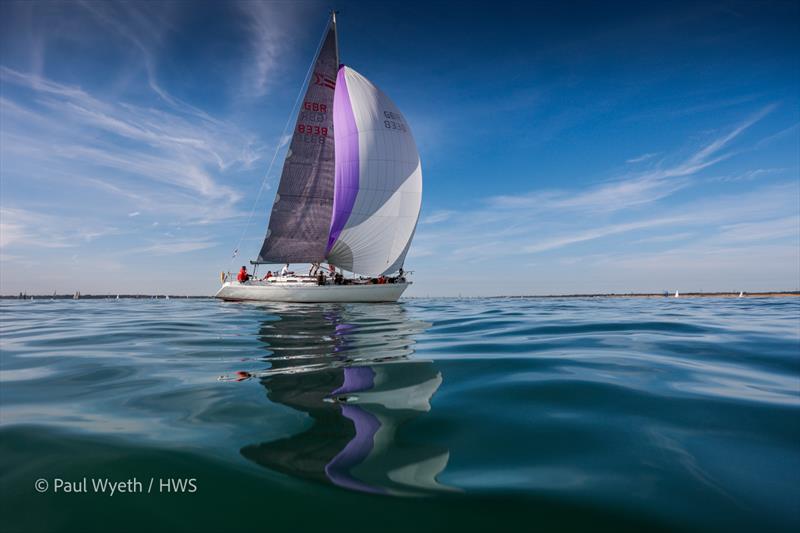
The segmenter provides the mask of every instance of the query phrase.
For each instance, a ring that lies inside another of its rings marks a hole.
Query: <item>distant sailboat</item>
[[[73,296],[73,300],[77,300],[80,299],[80,292],[78,291],[76,291]]]
[[[676,291],[674,295],[675,298],[678,298],[680,296],[678,291],[676,289]]]
[[[421,207],[422,177],[419,153],[405,117],[387,95],[361,74],[339,62],[335,12],[331,17],[315,61],[285,160],[266,235],[256,264],[309,263],[313,265],[307,277],[290,273],[261,280],[238,281],[222,275],[223,285],[215,297],[227,300],[248,300],[302,302],[367,302],[396,301],[410,284],[406,279],[403,266],[413,238]],[[348,271],[363,277],[355,279],[345,279],[342,271]],[[322,262],[331,266],[328,273],[318,267]]]
[[[740,291],[739,296],[739,298],[742,298],[744,295],[743,291]]]

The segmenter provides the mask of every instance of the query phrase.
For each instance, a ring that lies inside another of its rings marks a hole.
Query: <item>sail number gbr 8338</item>
[[[303,135],[304,142],[315,142],[324,144],[329,132],[328,127],[318,125],[327,122],[328,107],[326,104],[312,101],[305,101],[297,124],[297,133]]]

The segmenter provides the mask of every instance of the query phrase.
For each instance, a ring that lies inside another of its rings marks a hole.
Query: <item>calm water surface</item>
[[[2,354],[0,374],[0,526],[3,531],[205,531],[644,530],[787,531],[800,529],[800,300],[796,299],[538,299],[412,300],[397,304],[262,306],[201,300],[2,301]],[[91,479],[138,480],[145,490],[112,496],[91,492]],[[53,493],[55,478],[78,482],[86,476],[91,493]],[[158,490],[159,480],[194,478],[196,493]],[[39,478],[49,481],[48,491],[39,494],[33,486]]]

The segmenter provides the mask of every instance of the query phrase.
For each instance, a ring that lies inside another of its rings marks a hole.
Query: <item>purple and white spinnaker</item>
[[[409,127],[401,112],[389,97],[363,76],[351,68],[343,66],[339,69],[334,100],[335,177],[333,211],[327,249],[327,259],[331,264],[356,273],[371,276],[393,273],[401,267],[411,243],[421,207],[422,179],[420,158]]]

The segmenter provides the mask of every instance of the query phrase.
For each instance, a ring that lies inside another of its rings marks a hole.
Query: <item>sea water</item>
[[[305,305],[257,305],[174,299],[162,300],[3,301],[0,382],[0,528],[4,531],[401,531],[612,530],[797,531],[800,526],[800,298],[751,298],[423,299],[391,304]]]

